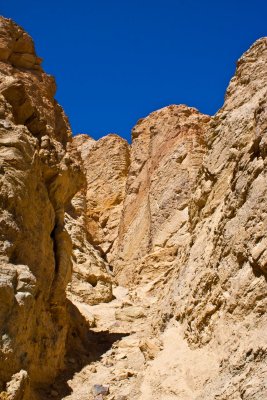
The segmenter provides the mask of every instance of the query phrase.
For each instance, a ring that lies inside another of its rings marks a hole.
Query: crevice
[[[57,254],[58,254],[58,247],[56,238],[57,224],[55,224],[53,229],[50,235],[51,238],[53,243],[53,249],[55,264],[55,273],[57,274],[59,270],[59,262]]]
[[[253,260],[250,256],[249,262],[251,266],[253,273],[256,276],[254,277],[260,278],[262,275],[267,283],[267,273],[264,272],[259,266],[255,260]]]

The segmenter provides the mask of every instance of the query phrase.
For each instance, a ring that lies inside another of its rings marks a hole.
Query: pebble
[[[0,125],[7,129],[11,129],[12,127],[11,123],[9,121],[3,120],[5,121],[0,121]]]
[[[105,395],[109,394],[109,386],[105,386],[98,384],[94,384],[96,385],[93,385],[92,389],[92,393],[94,396]],[[99,400],[98,398],[97,400]]]
[[[129,378],[130,377],[135,376],[138,374],[134,371],[129,369],[124,369],[126,370],[118,370],[117,372],[112,380],[119,381],[124,380]]]
[[[113,361],[109,359],[105,359],[104,361],[103,359],[103,365],[106,366],[113,366],[114,364],[114,362]]]

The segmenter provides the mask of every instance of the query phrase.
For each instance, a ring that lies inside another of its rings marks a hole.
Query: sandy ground
[[[42,393],[44,399],[69,400],[169,400],[177,399],[188,400],[196,399],[206,381],[210,378],[211,365],[213,366],[214,376],[218,373],[218,364],[214,356],[201,350],[191,350],[182,336],[181,329],[176,321],[171,321],[163,334],[158,338],[152,337],[150,329],[150,307],[155,299],[145,296],[145,291],[132,293],[122,287],[116,287],[114,291],[114,299],[111,303],[89,306],[83,303],[74,303],[75,308],[86,323],[81,330],[77,332],[79,346],[74,340],[73,347],[69,349],[66,361],[66,368],[50,388]],[[93,393],[94,385],[102,385],[108,388],[108,395],[97,395]],[[84,336],[82,346],[80,342],[80,336]]]

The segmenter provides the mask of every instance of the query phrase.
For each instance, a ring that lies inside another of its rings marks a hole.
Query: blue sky
[[[27,30],[34,39],[38,55],[44,58],[43,66],[47,72],[55,76],[58,88],[56,98],[64,108],[70,120],[74,134],[79,133],[88,133],[96,139],[112,131],[130,140],[130,130],[139,119],[157,109],[170,104],[185,104],[196,107],[203,113],[214,114],[222,105],[226,87],[235,69],[235,62],[246,49],[258,38],[267,35],[267,0],[224,1],[186,0],[143,1],[111,0],[78,0],[66,1],[48,0],[41,2],[30,0],[1,0],[0,13],[4,16],[13,19]]]

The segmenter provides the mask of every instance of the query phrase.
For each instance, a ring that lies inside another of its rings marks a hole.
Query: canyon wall
[[[184,106],[176,106],[172,105],[150,114],[147,118],[140,120],[132,132],[131,161],[126,184],[126,190],[119,230],[117,245],[112,255],[116,277],[120,283],[136,282],[143,279],[151,281],[154,279],[158,280],[162,274],[166,274],[176,258],[177,252],[182,250],[189,238],[188,223],[188,204],[203,157],[205,150],[205,131],[210,118],[201,114],[195,109]]]
[[[112,274],[107,259],[106,254],[112,246],[117,234],[126,176],[128,151],[128,145],[124,140],[115,135],[110,135],[97,142],[87,135],[74,136],[70,151],[79,159],[86,178],[85,186],[73,198],[67,211],[67,229],[71,236],[73,244],[73,277],[68,289],[68,295],[72,299],[90,304],[96,304],[100,302],[109,302],[112,298]]]
[[[188,201],[188,229],[189,237],[182,248],[178,248],[177,255],[167,279],[163,280],[157,293],[157,302],[154,308],[153,325],[156,331],[165,329],[171,320],[177,321],[181,334],[176,338],[182,342],[185,339],[189,348],[183,355],[184,359],[175,369],[181,371],[180,398],[211,399],[263,399],[267,396],[266,375],[267,340],[265,333],[267,328],[266,307],[267,280],[266,275],[266,150],[267,74],[267,39],[263,38],[257,41],[238,61],[235,75],[232,79],[227,90],[224,105],[208,124],[205,130],[205,153]],[[185,363],[196,357],[200,350],[203,360],[197,370]],[[203,368],[209,370],[209,377],[204,380]],[[156,261],[152,268],[159,268]]]
[[[190,204],[189,213],[191,240],[185,253],[178,255],[177,264],[172,279],[172,286],[165,293],[162,305],[165,310],[164,319],[161,312],[160,320],[168,320],[171,316],[180,322],[184,337],[192,348],[205,346],[206,351],[216,355],[216,362],[218,366],[218,375],[207,381],[199,398],[234,399],[263,399],[267,396],[266,377],[267,342],[265,333],[267,328],[266,311],[266,295],[267,291],[266,272],[266,196],[267,192],[266,179],[266,154],[267,127],[266,123],[267,101],[267,39],[263,38],[257,41],[238,61],[235,75],[232,79],[227,90],[224,105],[213,118],[206,133],[207,141],[207,149]],[[171,303],[171,310],[166,312]]]
[[[64,212],[72,197],[82,186],[84,179],[78,162],[69,152],[71,133],[68,121],[62,109],[54,99],[56,86],[53,78],[44,73],[40,65],[41,59],[36,56],[32,39],[18,26],[10,20],[1,18],[0,25],[0,227],[0,398],[33,399],[34,395],[29,390],[29,381],[32,391],[36,386],[51,382],[63,364],[68,323],[65,289],[71,277],[71,240],[65,228]]]

